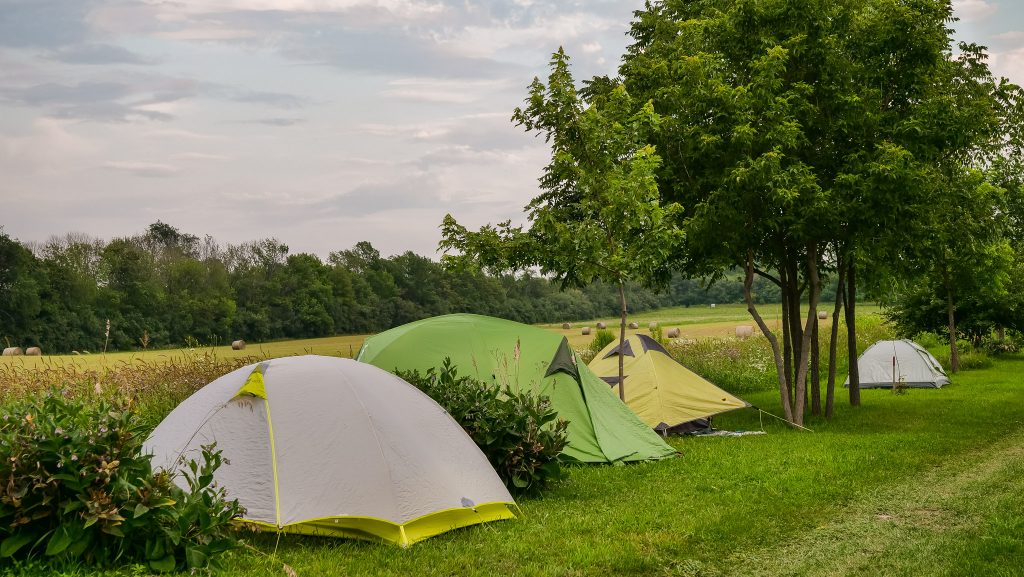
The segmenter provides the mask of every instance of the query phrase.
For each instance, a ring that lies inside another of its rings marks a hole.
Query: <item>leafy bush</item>
[[[145,429],[134,413],[103,401],[91,403],[69,400],[52,391],[39,401],[21,401],[6,406],[0,419],[0,558],[32,559],[44,556],[53,560],[106,564],[114,562],[143,562],[158,571],[208,567],[218,554],[239,545],[230,522],[243,512],[236,501],[227,501],[224,491],[213,484],[213,473],[221,463],[221,454],[213,447],[203,447],[203,463],[188,462],[184,476],[188,490],[177,487],[168,473],[152,471],[149,457],[141,452]]]
[[[605,329],[598,329],[588,348],[591,353],[591,358],[607,346],[618,338],[611,330]]]
[[[1019,353],[1020,347],[1014,339],[1008,338],[1000,339],[993,336],[989,336],[982,339],[981,347],[987,354],[996,356],[1006,354]]]
[[[965,346],[959,350],[959,370],[966,370],[983,369],[992,366],[992,361],[984,351],[975,349],[969,346]],[[945,370],[949,371],[951,367],[950,351],[947,345],[942,354],[937,355],[937,359]]]
[[[567,443],[566,429],[569,422],[558,418],[547,397],[512,391],[509,387],[498,387],[467,377],[460,377],[448,358],[439,370],[429,369],[424,376],[417,371],[397,373],[400,377],[417,387],[439,404],[461,425],[480,448],[510,491],[514,493],[537,493],[562,476],[559,455]]]

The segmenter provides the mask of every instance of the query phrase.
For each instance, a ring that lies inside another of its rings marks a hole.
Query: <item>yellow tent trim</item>
[[[428,538],[454,529],[491,521],[517,518],[511,508],[515,503],[496,502],[478,505],[474,508],[452,508],[431,513],[401,524],[379,518],[359,516],[340,516],[311,519],[289,524],[284,526],[239,518],[238,522],[251,525],[263,530],[307,535],[341,537],[396,544],[405,547]]]
[[[264,400],[271,451],[274,486],[275,510],[276,523],[280,526],[281,520],[280,496],[279,485],[279,480],[275,440],[272,423],[269,402],[270,401]]]
[[[259,366],[257,366],[252,372],[242,387],[236,392],[235,397],[245,394],[247,394],[267,400],[264,378]]]

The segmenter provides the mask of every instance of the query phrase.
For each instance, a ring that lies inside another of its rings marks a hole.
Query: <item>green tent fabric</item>
[[[624,375],[624,391],[626,402],[645,423],[662,432],[675,430],[692,422],[701,421],[720,413],[750,406],[747,402],[719,388],[688,369],[673,359],[665,348],[652,338],[642,334],[633,334],[620,346],[618,340],[612,342],[596,355],[589,365],[591,370],[617,391],[619,354],[623,355]]]
[[[508,386],[517,391],[527,391],[548,396],[560,417],[569,421],[567,446],[563,453],[584,463],[615,463],[665,458],[677,453],[619,400],[604,382],[591,372],[570,347],[564,336],[542,329],[511,321],[473,314],[455,314],[430,318],[400,326],[367,338],[356,359],[389,371],[427,370],[441,365],[445,357],[450,358],[460,375],[467,375],[498,386]]]

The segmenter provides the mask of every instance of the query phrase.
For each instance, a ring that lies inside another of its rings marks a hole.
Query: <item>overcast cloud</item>
[[[543,142],[508,121],[534,76],[545,74],[550,54],[561,45],[571,54],[577,78],[615,73],[632,12],[642,7],[643,0],[214,0],[171,2],[152,0],[0,0],[0,226],[22,241],[41,241],[53,234],[80,232],[107,239],[140,232],[159,219],[187,232],[233,243],[274,236],[296,251],[327,255],[367,239],[386,255],[410,250],[434,257],[442,216],[449,211],[469,227],[504,220],[523,221],[522,208],[536,193],[536,180],[548,156]],[[956,0],[958,38],[988,45],[996,73],[1024,83],[1024,6],[1014,0]]]

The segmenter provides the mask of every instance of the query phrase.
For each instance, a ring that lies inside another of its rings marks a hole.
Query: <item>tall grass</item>
[[[148,424],[155,425],[182,401],[200,388],[219,377],[242,366],[263,360],[256,356],[224,358],[211,351],[186,352],[186,353],[159,361],[137,359],[133,361],[120,361],[109,367],[98,367],[73,363],[49,362],[34,366],[15,364],[0,364],[0,390],[4,393],[1,402],[38,395],[57,388],[65,398],[87,400],[110,400],[121,406],[130,405]]]
[[[755,332],[755,336],[743,339],[734,337],[714,338],[687,341],[679,339],[669,342],[667,348],[678,361],[700,375],[724,389],[739,394],[778,389],[777,375],[770,343],[763,335]],[[875,341],[894,338],[892,329],[877,314],[858,318],[857,325],[857,345],[858,355]],[[847,337],[845,324],[840,324],[837,340],[837,382],[841,384],[848,372]],[[824,387],[827,376],[830,331],[825,327],[819,332],[819,348],[821,363],[821,380]]]

